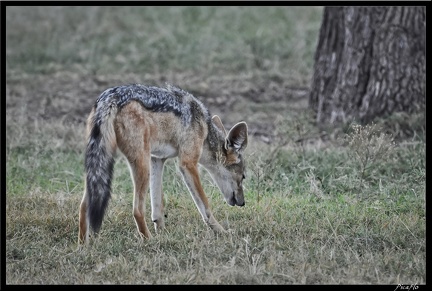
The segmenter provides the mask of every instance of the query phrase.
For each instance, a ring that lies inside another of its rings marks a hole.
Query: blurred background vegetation
[[[29,73],[50,73],[60,70],[83,72],[91,72],[95,74],[118,73],[134,73],[138,74],[174,71],[192,71],[198,74],[211,75],[228,73],[241,74],[255,70],[281,75],[288,79],[292,78],[305,86],[309,81],[322,11],[322,7],[227,7],[223,8],[210,6],[194,7],[139,7],[7,7],[6,20],[7,59],[6,66],[8,74],[20,70]]]

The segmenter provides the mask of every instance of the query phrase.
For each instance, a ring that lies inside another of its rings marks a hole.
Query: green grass
[[[305,99],[292,97],[286,89],[309,86],[321,14],[319,7],[41,7],[8,7],[6,13],[6,254],[6,284],[393,284],[426,284],[426,218],[425,195],[426,165],[425,116],[396,114],[385,120],[378,120],[375,128],[350,125],[325,132],[318,129],[310,117]],[[147,198],[147,222],[155,237],[142,242],[138,236],[132,213],[133,186],[125,160],[118,158],[115,166],[112,197],[99,235],[88,248],[77,250],[78,210],[84,188],[84,121],[97,95],[108,86],[136,81],[160,83],[175,80],[211,105],[228,125],[243,119],[248,122],[250,133],[246,154],[245,207],[228,207],[207,173],[202,169],[202,181],[215,217],[230,233],[216,236],[203,222],[179,174],[176,160],[167,161],[163,184],[168,215],[164,232],[155,236],[150,217],[150,204]],[[269,141],[254,132],[263,131],[270,136]],[[408,140],[405,130],[414,132]]]
[[[336,143],[320,150],[295,146],[279,148],[271,161],[267,161],[269,148],[251,139],[248,155],[248,177],[245,181],[246,206],[242,208],[228,207],[207,174],[203,170],[203,182],[215,216],[231,233],[224,236],[216,236],[204,225],[177,171],[175,161],[168,161],[164,181],[164,188],[168,215],[165,232],[141,243],[138,237],[132,214],[132,184],[126,164],[121,158],[116,164],[112,198],[99,238],[87,249],[77,251],[77,232],[78,208],[83,190],[83,158],[81,152],[56,149],[55,145],[41,145],[42,141],[52,139],[52,132],[39,132],[40,136],[25,147],[8,148],[7,165],[6,275],[7,284],[21,283],[52,284],[99,283],[110,284],[339,284],[397,284],[405,282],[425,283],[425,143],[402,143],[391,149],[393,158],[388,158],[381,167],[388,169],[380,174],[378,183],[371,177],[364,182],[363,188],[354,190],[359,178],[360,168],[355,160],[350,160],[347,149]],[[151,225],[149,204],[147,222]],[[68,148],[68,142],[64,140],[64,148]],[[259,168],[265,160],[265,169]]]

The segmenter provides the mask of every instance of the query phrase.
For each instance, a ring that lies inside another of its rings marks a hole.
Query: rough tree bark
[[[376,117],[382,117],[395,112],[416,112],[420,110],[425,110],[425,78],[426,64],[425,45],[426,39],[425,24],[425,7],[410,7],[397,6],[393,7],[325,7],[315,57],[314,72],[309,99],[309,106],[316,114],[316,120],[318,124],[330,124],[355,120],[362,123],[370,122]]]

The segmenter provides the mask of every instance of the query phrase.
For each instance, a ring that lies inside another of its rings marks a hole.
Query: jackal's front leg
[[[153,157],[151,159],[150,189],[151,203],[152,215],[151,213],[152,220],[154,224],[155,230],[156,232],[160,232],[164,227],[164,206],[162,186],[162,181],[164,165],[166,159],[161,159]]]
[[[185,182],[199,211],[205,223],[211,227],[214,231],[219,232],[226,232],[222,226],[218,222],[214,217],[210,209],[209,205],[208,200],[205,194],[200,181],[198,168],[197,163],[187,162],[181,162],[180,166],[180,170],[183,176]]]

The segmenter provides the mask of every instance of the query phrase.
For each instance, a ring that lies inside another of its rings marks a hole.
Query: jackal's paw
[[[145,241],[151,239],[153,237],[151,233],[148,230],[146,233],[138,232],[138,235],[141,240],[141,241]]]
[[[230,228],[231,229],[227,229],[226,232],[226,233],[231,234],[231,235],[235,233],[235,230]]]
[[[86,247],[83,243],[79,242],[77,245],[76,250],[78,252],[83,251]]]
[[[218,223],[214,224],[209,224],[209,225],[214,232],[219,233],[226,233],[227,231]]]

